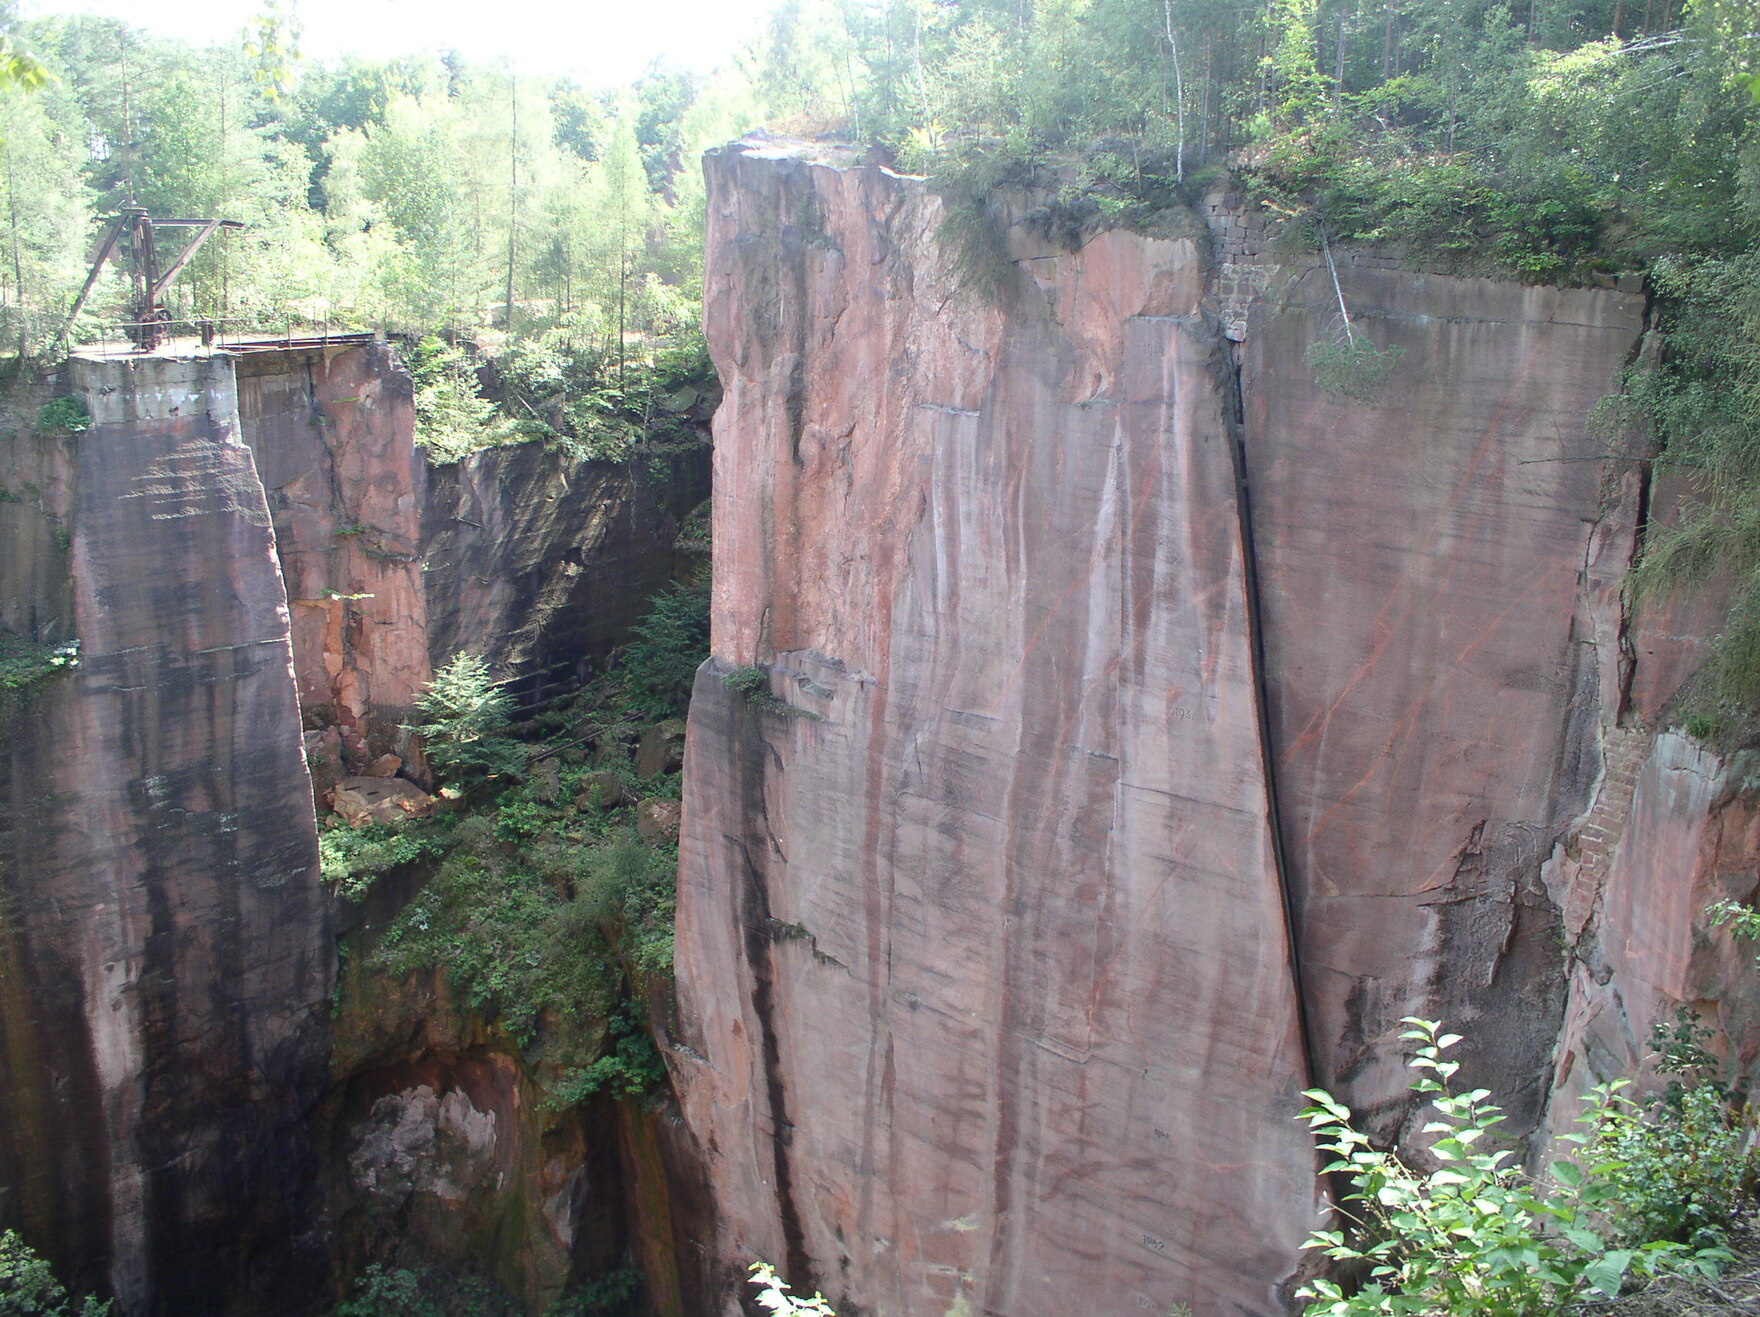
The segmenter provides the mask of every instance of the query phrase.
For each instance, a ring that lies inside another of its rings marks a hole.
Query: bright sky
[[[322,59],[352,52],[375,57],[456,49],[474,61],[506,57],[523,72],[574,76],[589,86],[633,80],[657,57],[702,72],[726,61],[736,47],[754,34],[775,0],[296,0],[304,54]],[[57,12],[86,12],[123,19],[136,27],[203,45],[225,38],[243,27],[260,6],[250,0],[27,0],[21,7],[26,16]]]

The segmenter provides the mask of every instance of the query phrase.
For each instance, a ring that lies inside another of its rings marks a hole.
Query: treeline
[[[68,15],[0,25],[52,75],[44,87],[0,93],[0,169],[5,181],[4,249],[0,253],[0,344],[23,357],[51,351],[107,221],[130,202],[156,215],[242,219],[246,229],[216,235],[172,288],[172,313],[251,328],[316,327],[438,331],[452,338],[564,326],[573,340],[605,344],[616,338],[619,319],[631,336],[667,335],[696,322],[703,215],[699,152],[755,124],[757,103],[739,75],[706,80],[658,65],[629,87],[593,88],[443,56],[323,64],[297,59],[286,11],[271,4],[246,33],[205,50],[149,36],[113,19]],[[74,341],[100,335],[121,319],[127,289],[110,274],[73,330]]]
[[[1608,413],[1654,430],[1656,471],[1684,473],[1696,491],[1679,525],[1651,534],[1642,587],[1717,577],[1738,582],[1737,604],[1693,717],[1708,734],[1760,740],[1760,348],[1760,8],[1737,0],[784,0],[759,39],[708,81],[657,68],[628,88],[590,89],[454,57],[302,65],[292,56],[285,0],[268,0],[247,38],[201,52],[94,17],[0,20],[0,33],[41,60],[54,79],[39,90],[0,92],[0,170],[5,174],[0,346],[22,358],[51,348],[105,218],[130,199],[154,211],[242,219],[251,227],[214,240],[177,286],[175,311],[261,326],[383,327],[530,351],[503,353],[500,376],[518,391],[496,429],[481,417],[469,364],[430,356],[432,429],[458,452],[495,433],[573,438],[595,454],[620,452],[702,363],[672,362],[639,397],[623,376],[624,349],[683,337],[698,315],[703,202],[698,153],[761,122],[794,132],[851,134],[946,194],[951,222],[981,254],[995,193],[1026,182],[1048,191],[1072,239],[1096,224],[1143,221],[1231,173],[1295,251],[1328,242],[1381,245],[1426,265],[1581,283],[1636,269],[1656,298],[1663,348]],[[73,334],[95,337],[124,300],[113,281]]]
[[[904,166],[929,173],[953,194],[981,196],[999,183],[1051,179],[1084,205],[1162,204],[1211,180],[1224,162],[1241,170],[1278,215],[1344,240],[1421,245],[1432,255],[1494,261],[1532,278],[1583,278],[1595,268],[1631,267],[1667,251],[1733,251],[1755,233],[1741,167],[1756,111],[1744,89],[1760,71],[1760,18],[1743,0],[995,0],[896,0],[883,4],[790,0],[774,19],[758,70],[766,99],[805,126],[842,127],[885,145]]]
[[[1760,743],[1760,9],[1749,0],[898,0],[879,4],[791,0],[773,22],[759,67],[763,93],[804,128],[841,127],[874,141],[905,167],[927,173],[948,199],[948,235],[962,242],[978,292],[1007,281],[993,235],[997,192],[1030,183],[1051,200],[1040,212],[1074,243],[1101,224],[1144,222],[1230,175],[1296,259],[1326,243],[1374,245],[1428,267],[1560,283],[1611,282],[1615,273],[1642,272],[1655,308],[1659,351],[1633,368],[1597,423],[1642,426],[1654,445],[1642,465],[1685,495],[1678,511],[1649,529],[1634,592],[1727,589],[1734,602],[1707,666],[1675,711],[1677,723],[1725,748]]]

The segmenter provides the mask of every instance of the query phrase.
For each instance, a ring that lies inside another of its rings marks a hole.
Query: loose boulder
[[[576,809],[611,809],[623,804],[628,799],[622,779],[613,771],[597,771],[585,775],[580,779],[575,799]]]
[[[641,801],[637,808],[637,832],[643,840],[659,840],[676,843],[679,837],[682,809],[679,801],[668,799],[650,799]]]
[[[686,725],[683,720],[669,719],[649,727],[644,733],[638,747],[636,759],[636,770],[639,776],[646,778],[681,770],[683,762]]]
[[[402,778],[351,777],[341,780],[330,795],[331,807],[353,828],[375,823],[390,824],[431,814],[436,799]]]

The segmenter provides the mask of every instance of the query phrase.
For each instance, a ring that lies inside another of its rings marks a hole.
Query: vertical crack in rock
[[[784,1272],[797,1292],[810,1293],[812,1270],[805,1245],[805,1236],[796,1202],[791,1156],[794,1126],[788,1115],[788,1100],[776,1017],[773,919],[765,869],[753,861],[748,842],[740,842],[742,868],[740,924],[751,981],[751,1000],[754,1019],[760,1033],[760,1047],[766,1106],[772,1130],[771,1140],[773,1187],[785,1244]],[[740,723],[742,818],[750,829],[767,830],[762,768],[753,769],[751,741],[757,742],[760,765],[765,746],[757,725],[757,713],[743,706],[736,715]]]
[[[1295,1011],[1299,1030],[1306,1088],[1321,1086],[1316,1064],[1317,1048],[1303,966],[1303,942],[1299,899],[1291,875],[1280,816],[1278,763],[1272,743],[1272,716],[1256,538],[1254,529],[1241,374],[1236,345],[1218,333],[1217,370],[1230,405],[1228,419],[1230,446],[1236,481],[1236,501],[1247,612],[1247,637],[1251,656],[1253,692],[1257,716],[1260,755],[1272,856],[1282,910]],[[1329,1192],[1340,1187],[1327,1181]]]

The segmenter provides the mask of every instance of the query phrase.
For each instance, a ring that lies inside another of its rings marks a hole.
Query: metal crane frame
[[[121,244],[128,257],[131,284],[130,323],[125,327],[138,352],[152,352],[163,341],[164,327],[171,317],[161,302],[166,289],[213,233],[222,228],[244,229],[243,221],[218,219],[151,218],[143,207],[126,206],[100,247],[87,278],[74,303],[62,330],[65,337],[100,276],[104,264]],[[156,240],[159,229],[194,229],[198,230],[167,268],[160,270]]]

